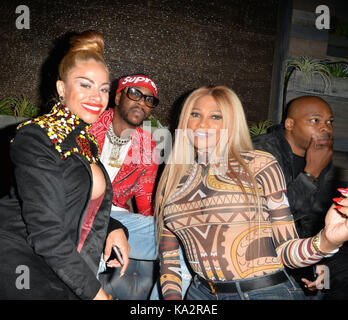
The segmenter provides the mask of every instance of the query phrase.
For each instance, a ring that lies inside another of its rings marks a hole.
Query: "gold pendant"
[[[109,161],[108,165],[112,167],[120,168],[122,165],[122,164],[118,159],[110,158]]]
[[[111,153],[109,160],[109,166],[119,168],[122,166],[122,162],[120,160],[119,162],[120,152],[120,148],[118,146],[114,146]]]

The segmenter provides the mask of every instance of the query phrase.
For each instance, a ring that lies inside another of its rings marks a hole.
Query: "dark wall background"
[[[52,95],[55,87],[56,69],[66,37],[73,32],[80,32],[87,29],[95,29],[105,36],[105,58],[110,67],[112,79],[117,79],[123,75],[141,72],[151,76],[159,87],[160,105],[153,113],[165,124],[169,124],[172,115],[179,107],[185,94],[198,87],[208,84],[223,84],[233,88],[242,100],[249,121],[254,122],[266,119],[268,115],[273,61],[276,39],[278,0],[223,0],[217,1],[181,0],[177,1],[167,0],[99,0],[14,1],[2,0],[0,6],[1,13],[0,26],[0,98],[23,94],[39,104],[45,103]],[[30,29],[16,29],[15,20],[20,15],[15,13],[16,7],[21,4],[27,5],[30,10]]]

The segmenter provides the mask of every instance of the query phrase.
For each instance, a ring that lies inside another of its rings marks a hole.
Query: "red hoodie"
[[[112,182],[113,190],[113,205],[129,210],[130,208],[127,203],[130,198],[135,197],[138,213],[142,214],[145,216],[153,215],[152,201],[152,197],[158,166],[158,159],[156,145],[151,134],[137,126],[132,136],[131,144],[124,162],[115,178]],[[114,111],[113,109],[109,109],[102,113],[102,114],[89,130],[97,139],[101,153],[103,148],[106,134],[112,120]]]

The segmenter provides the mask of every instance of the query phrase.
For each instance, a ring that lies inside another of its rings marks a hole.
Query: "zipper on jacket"
[[[146,169],[143,169],[142,171],[136,179],[134,183],[133,183],[131,187],[130,187],[123,193],[122,197],[124,197],[128,191],[132,189],[137,183],[139,179],[146,171]]]
[[[136,167],[134,170],[125,177],[122,179],[116,182],[113,186],[119,184],[120,183],[131,176],[137,169]]]

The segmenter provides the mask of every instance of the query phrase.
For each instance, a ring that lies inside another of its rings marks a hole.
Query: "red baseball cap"
[[[151,78],[145,75],[131,75],[133,76],[128,76],[124,77],[119,80],[118,87],[116,91],[116,94],[122,90],[127,87],[134,87],[136,86],[145,87],[151,90],[154,96],[154,97],[158,98],[157,92],[157,88],[155,84]]]

